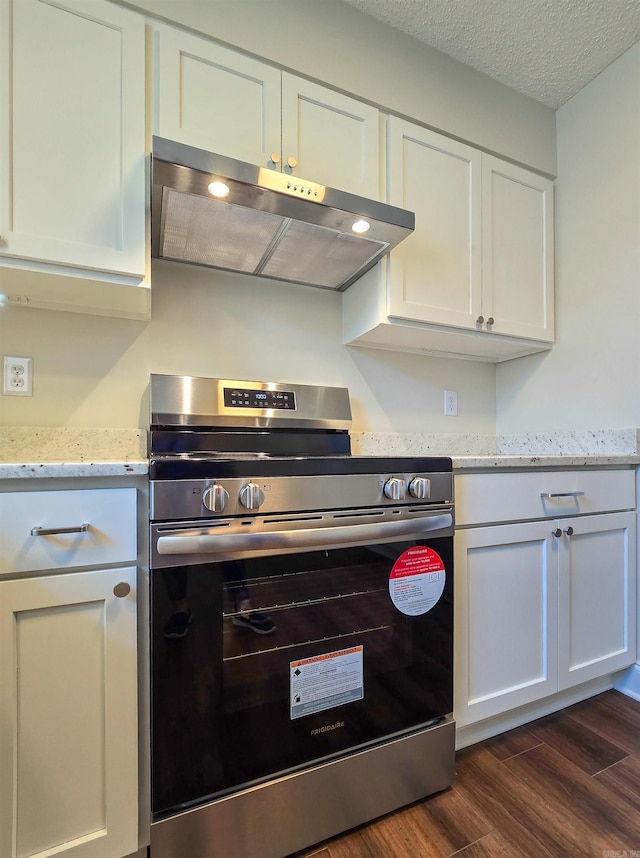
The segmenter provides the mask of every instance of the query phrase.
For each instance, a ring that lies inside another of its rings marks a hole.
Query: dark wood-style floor
[[[453,855],[457,858],[576,858],[631,858],[635,853],[640,858],[640,704],[613,690],[527,725],[457,753],[455,787],[297,854],[295,858],[440,858]]]

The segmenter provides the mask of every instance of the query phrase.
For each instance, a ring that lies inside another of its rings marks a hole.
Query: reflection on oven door
[[[152,804],[154,819],[284,773],[433,724],[452,711],[453,607],[452,538],[434,538],[421,544],[415,540],[177,567],[152,572],[152,706],[153,740]],[[184,618],[174,635],[177,614]]]

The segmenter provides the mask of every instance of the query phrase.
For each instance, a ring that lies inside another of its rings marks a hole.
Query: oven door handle
[[[301,550],[352,545],[365,545],[409,538],[420,538],[427,533],[450,530],[453,525],[453,514],[447,513],[414,519],[384,523],[364,523],[353,525],[259,533],[225,534],[215,530],[192,531],[180,531],[173,535],[161,535],[157,537],[156,550],[159,555],[215,554],[244,553],[255,551],[263,553],[281,550]]]

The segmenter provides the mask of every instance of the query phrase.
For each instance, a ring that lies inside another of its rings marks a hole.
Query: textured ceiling
[[[343,0],[348,4],[482,72],[510,87],[555,109],[563,104],[614,60],[640,39],[640,0]]]

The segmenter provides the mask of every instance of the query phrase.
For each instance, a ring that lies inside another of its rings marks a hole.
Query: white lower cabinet
[[[559,625],[558,634],[558,683],[561,690],[627,667],[636,660],[636,513],[628,512],[558,522],[564,534],[555,544],[558,554],[559,579],[558,584]],[[565,536],[569,527],[573,531],[570,537]]]
[[[455,540],[456,609],[455,674],[456,679],[454,703],[456,722],[462,725],[495,715],[553,693],[557,690],[557,628],[558,624],[557,569],[553,565],[550,524],[517,524],[498,527],[476,528],[456,533]]]
[[[485,526],[476,526],[458,530],[455,539],[456,598],[455,711],[457,723],[462,726],[488,718],[627,667],[636,660],[636,521],[634,511],[619,512]]]
[[[0,581],[0,711],[2,718],[0,753],[0,855],[4,858],[66,854],[75,858],[114,858],[136,851],[138,843],[137,786],[137,736],[135,567],[129,567]]]
[[[129,538],[120,543],[119,566],[62,571],[52,563],[52,570],[25,578],[11,571],[0,576],[0,858],[43,858],[56,855],[72,858],[121,858],[138,850],[138,759],[136,566],[135,561],[135,519],[125,515],[136,489],[111,489],[123,505],[119,529],[133,535],[133,557]],[[21,492],[2,496],[17,501],[32,498],[40,508],[24,523],[32,528],[43,525],[43,496],[50,496],[50,515],[68,524],[76,522],[69,501],[85,495],[86,533],[54,533],[29,537],[54,557],[65,541],[88,539],[101,532],[100,514],[109,489],[96,492]],[[0,521],[0,537],[15,526],[4,519]],[[0,540],[3,553],[8,541]]]

